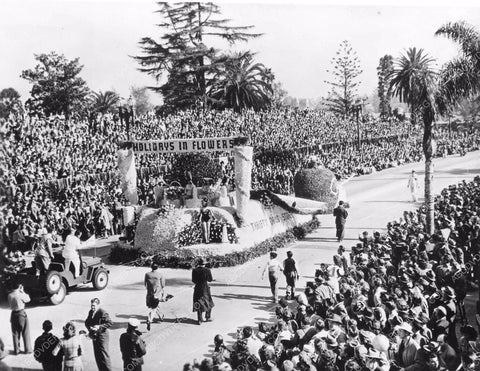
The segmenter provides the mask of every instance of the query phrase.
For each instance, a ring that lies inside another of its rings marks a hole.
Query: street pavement
[[[262,271],[268,259],[267,254],[240,266],[212,269],[214,280],[210,286],[215,304],[212,322],[196,325],[196,315],[192,311],[193,286],[191,282],[191,270],[162,269],[167,281],[167,293],[175,296],[169,301],[160,305],[166,317],[162,323],[154,323],[150,332],[146,330],[145,290],[143,284],[144,274],[150,269],[141,267],[110,266],[110,282],[105,290],[98,292],[88,285],[72,291],[60,306],[52,306],[48,304],[31,306],[27,310],[30,321],[32,341],[40,334],[42,321],[49,318],[54,324],[54,333],[61,337],[63,324],[72,319],[80,330],[88,313],[91,298],[98,297],[101,301],[101,306],[109,312],[114,323],[110,331],[110,353],[114,370],[122,370],[122,364],[119,346],[119,337],[126,327],[129,317],[135,317],[142,322],[140,329],[147,344],[144,370],[181,370],[184,363],[210,355],[213,348],[213,337],[220,333],[229,344],[235,340],[237,329],[247,325],[256,326],[259,322],[272,320],[274,305],[270,293],[268,279],[262,280]],[[387,222],[400,218],[405,210],[415,210],[421,203],[413,203],[407,186],[408,177],[412,169],[416,170],[422,185],[419,194],[423,194],[423,163],[414,163],[351,179],[345,186],[350,207],[346,227],[346,238],[342,244],[349,250],[363,231],[384,231]],[[287,249],[293,252],[301,276],[297,288],[297,294],[304,288],[307,281],[313,280],[315,269],[323,262],[330,264],[338,246],[335,237],[334,218],[330,215],[319,216],[321,227],[305,239],[287,248],[279,250],[279,258],[284,259]],[[443,187],[465,180],[470,180],[480,173],[480,151],[475,151],[463,157],[455,156],[434,160],[434,192],[439,193]],[[31,355],[22,354],[18,356],[8,355],[4,361],[18,370],[40,370],[40,366]],[[6,344],[7,349],[13,349],[9,322],[10,312],[5,305],[0,310],[0,336]],[[87,371],[96,370],[91,340],[83,338],[84,352],[82,358]],[[285,293],[285,281],[281,279],[281,295]],[[471,293],[467,301],[474,302],[476,293]]]

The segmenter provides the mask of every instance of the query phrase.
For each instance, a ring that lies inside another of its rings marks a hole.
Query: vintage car
[[[91,283],[96,290],[103,290],[108,284],[109,276],[109,272],[99,257],[81,257],[80,273],[75,279],[71,269],[65,269],[64,265],[65,261],[61,254],[56,252],[48,270],[43,274],[37,277],[35,267],[33,262],[32,266],[21,269],[14,272],[6,273],[7,277],[4,277],[4,281],[16,281],[20,283],[24,286],[25,292],[29,294],[33,300],[37,300],[48,299],[52,304],[57,305],[63,302],[68,290],[80,285]]]

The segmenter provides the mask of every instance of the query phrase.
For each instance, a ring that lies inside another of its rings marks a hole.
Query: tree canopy
[[[79,75],[84,66],[79,64],[79,57],[69,61],[64,55],[53,52],[46,54],[41,54],[35,55],[35,59],[38,63],[34,68],[22,71],[21,77],[32,83],[31,96],[26,103],[30,110],[42,112],[46,114],[63,114],[68,118],[71,113],[84,104],[84,98],[89,94],[89,90],[85,81]]]
[[[11,113],[19,113],[23,112],[23,108],[20,99],[20,95],[15,89],[10,87],[11,88],[5,88],[0,91],[0,118],[8,118]]]
[[[379,110],[382,116],[387,117],[391,115],[392,111],[390,103],[391,97],[392,95],[390,83],[391,77],[393,70],[393,57],[390,55],[386,55],[380,59],[378,68],[377,66],[378,84]]]
[[[326,72],[331,72],[333,76],[333,81],[324,81],[332,87],[328,98],[327,98],[329,109],[346,117],[350,112],[356,98],[358,87],[360,83],[358,78],[361,74],[363,72],[360,67],[360,63],[356,53],[348,41],[344,40],[340,45],[335,57],[330,61],[333,66],[333,70]]]
[[[224,68],[217,73],[214,80],[216,81],[209,92],[209,96],[215,100],[215,106],[219,108],[231,108],[238,112],[246,108],[252,108],[256,110],[264,108],[270,105],[273,94],[272,83],[274,79],[273,73],[262,64],[253,62],[253,55],[250,52],[230,58],[225,64]]]
[[[221,39],[232,45],[240,41],[245,41],[262,35],[250,32],[253,26],[229,26],[230,20],[218,18],[221,12],[219,6],[211,3],[159,3],[160,9],[157,11],[163,20],[158,25],[162,31],[162,35],[158,41],[151,37],[144,37],[139,42],[142,54],[134,57],[140,65],[139,70],[152,76],[158,81],[166,76],[166,81],[162,86],[149,87],[155,91],[162,93],[165,105],[174,109],[181,109],[200,104],[209,104],[207,92],[214,82],[214,75],[233,58],[208,44],[214,39]]]

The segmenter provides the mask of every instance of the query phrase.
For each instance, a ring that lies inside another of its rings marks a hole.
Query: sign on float
[[[139,153],[160,153],[164,154],[169,153],[182,153],[206,151],[229,151],[233,150],[235,137],[222,137],[218,138],[187,139],[162,140],[154,141],[149,140],[141,141],[136,140],[132,142],[134,152]]]

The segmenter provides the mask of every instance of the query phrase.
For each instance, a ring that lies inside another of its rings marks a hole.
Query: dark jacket
[[[59,342],[59,339],[55,336],[53,334],[44,332],[43,334],[38,337],[35,341],[34,346],[34,358],[42,364],[44,370],[61,370],[63,357],[60,353],[55,356],[52,355],[52,352],[55,348]]]
[[[345,224],[346,218],[348,217],[348,213],[346,209],[342,206],[339,206],[334,209],[333,214],[335,216],[335,220],[337,224]]]
[[[108,334],[107,329],[111,327],[113,323],[112,322],[107,312],[101,308],[98,308],[94,315],[91,309],[85,322],[85,325],[89,331],[90,335],[94,341],[103,339],[108,338]],[[96,325],[100,325],[99,331],[94,331],[90,328]]]
[[[120,349],[122,354],[122,358],[125,363],[129,363],[134,362],[137,364],[143,364],[143,357],[146,353],[146,346],[144,340],[140,336],[140,332],[127,330],[127,332],[123,333],[120,337]]]

